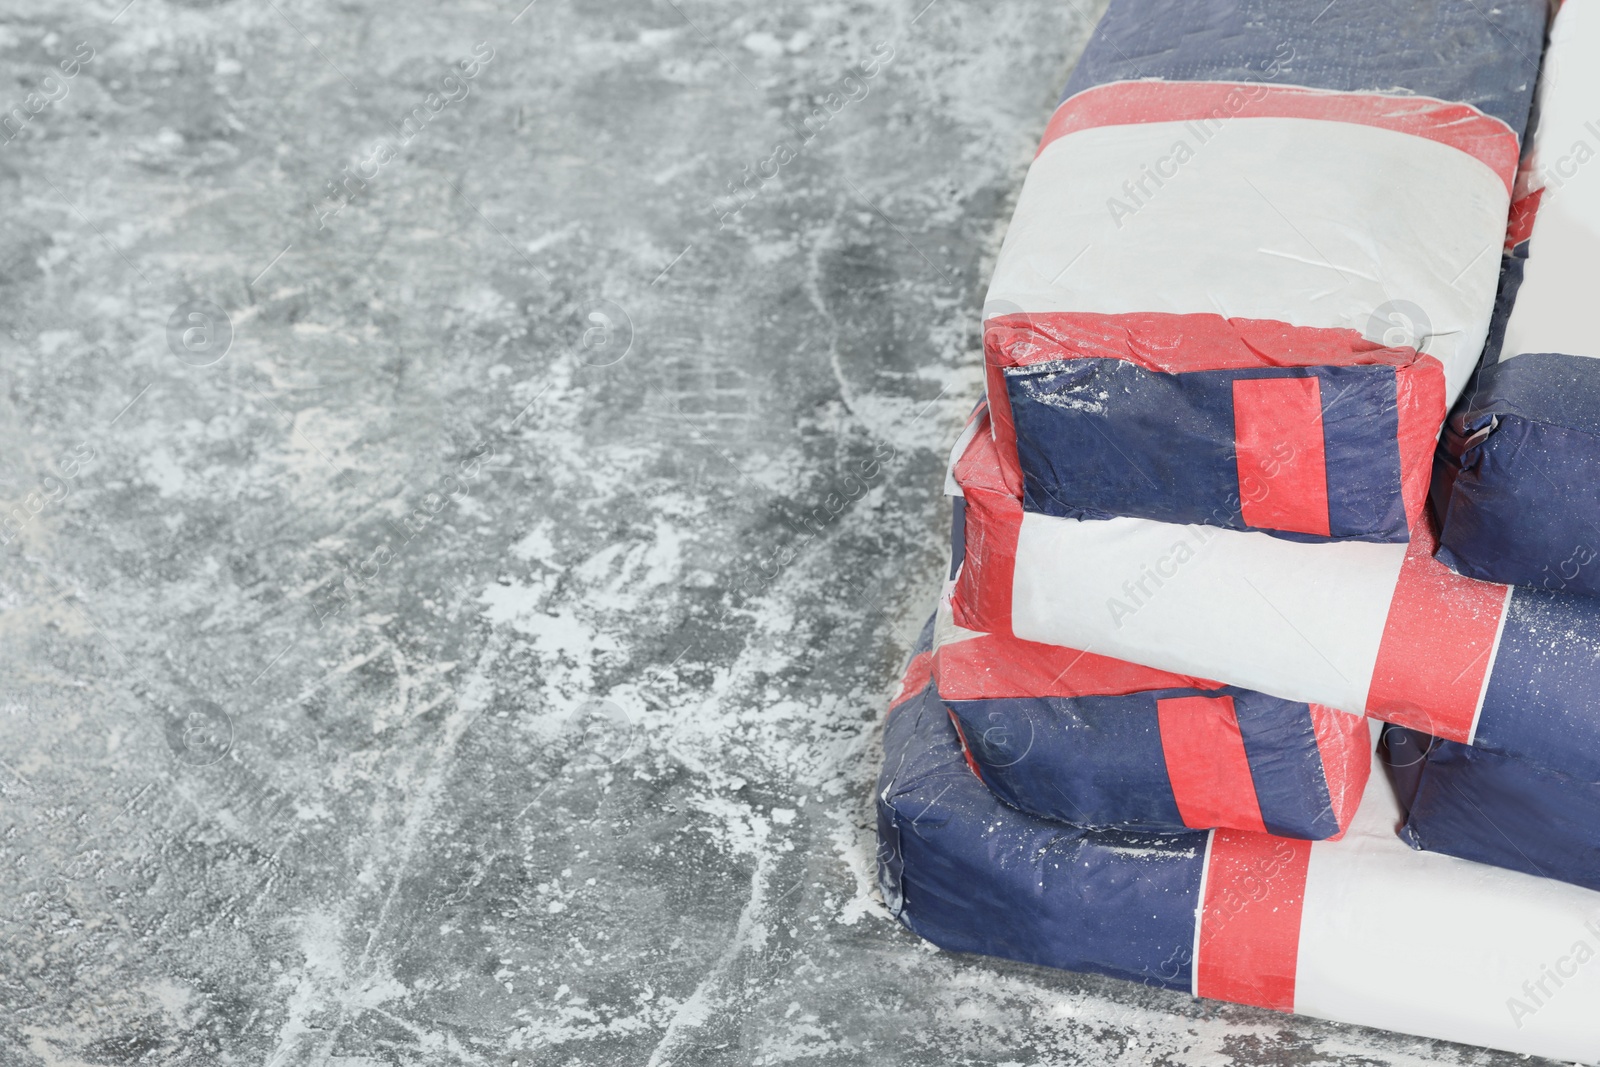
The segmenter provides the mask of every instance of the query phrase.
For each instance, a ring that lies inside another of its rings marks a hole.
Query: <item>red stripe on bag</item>
[[[1265,828],[1232,696],[1157,699],[1159,732],[1173,795],[1184,824],[1196,830],[1222,826],[1265,832]]]
[[[948,717],[956,732],[965,762],[969,769],[979,780],[983,781],[982,770],[972,754],[959,719],[953,710],[946,708]]]
[[[1194,979],[1196,996],[1289,1012],[1293,1010],[1300,924],[1312,843],[1244,831],[1214,830],[1208,855],[1204,898],[1200,911]]]
[[[1443,365],[1436,357],[1424,356],[1411,364],[1395,369],[1399,453],[1401,469],[1401,489],[1408,527],[1414,529],[1423,518],[1432,466],[1432,458],[1448,409]]]
[[[1373,745],[1368,721],[1360,716],[1311,703],[1309,709],[1333,816],[1340,830],[1327,840],[1337,840],[1343,837],[1358,807],[1370,775]]]
[[[1347,328],[1295,326],[1278,320],[1228,319],[1213,313],[1178,313],[1014,312],[985,320],[985,356],[988,367],[988,392],[996,411],[1006,391],[998,369],[1082,358],[1115,358],[1158,373],[1287,367],[1387,365],[1401,367],[1430,358],[1409,347],[1387,347]]]
[[[934,657],[932,651],[924,651],[915,655],[908,663],[897,692],[890,702],[889,706],[891,711],[901,703],[922,692],[932,676]]]
[[[1016,430],[1005,375],[1004,344],[1012,333],[1002,326],[991,341],[990,331],[986,328],[984,341],[985,373],[986,419],[979,432],[991,438],[997,449],[996,460],[1000,483],[1020,500],[1023,494],[1023,479],[1018,456]]]
[[[1518,245],[1531,239],[1544,189],[1540,188],[1514,201],[1511,207],[1509,218],[1505,252],[1510,253]]]
[[[1117,696],[1162,689],[1218,689],[1222,683],[1172,673],[1089,652],[989,633],[946,643],[936,648],[934,668],[939,692],[946,701],[1043,697]]]
[[[989,419],[986,415],[963,456],[955,463],[954,476],[963,493],[966,504],[965,555],[952,592],[952,610],[955,624],[976,631],[1012,635],[1011,611],[1016,552],[1023,512],[1020,498],[1006,487],[997,448],[990,434]]]
[[[1388,613],[1368,693],[1366,711],[1372,717],[1454,741],[1470,743],[1484,686],[1490,669],[1510,591],[1508,586],[1458,576],[1432,557],[1438,543],[1430,521],[1415,525]]]
[[[1327,536],[1330,532],[1320,381],[1315,377],[1240,379],[1233,381],[1234,429],[1241,512],[1245,524],[1258,528]]]
[[[1464,103],[1449,103],[1428,97],[1342,92],[1250,83],[1139,80],[1104,84],[1076,94],[1057,107],[1040,142],[1039,153],[1061,136],[1091,128],[1159,122],[1224,123],[1233,118],[1295,118],[1373,126],[1427,139],[1462,151],[1488,166],[1504,182],[1508,197],[1512,192],[1520,156],[1519,136],[1505,122]]]

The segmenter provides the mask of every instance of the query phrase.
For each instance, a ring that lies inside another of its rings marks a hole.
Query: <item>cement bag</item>
[[[1600,1059],[1600,962],[1580,966],[1534,1011],[1526,1011],[1524,986],[1584,947],[1590,960],[1600,944],[1600,892],[1407,848],[1393,833],[1401,814],[1386,783],[1374,781],[1343,841],[1312,843],[1235,830],[1155,834],[1076,828],[1016,811],[999,801],[966,767],[952,722],[929,684],[891,710],[885,729],[885,764],[877,788],[879,882],[888,907],[908,928],[943,948],[1110,976],[1222,1000],[1568,1061]],[[1422,945],[1406,931],[1419,923],[1435,933]]]
[[[1439,558],[1466,576],[1562,591],[1600,594],[1600,360],[1600,329],[1594,314],[1594,268],[1600,261],[1600,139],[1600,12],[1590,3],[1570,3],[1557,15],[1540,85],[1538,124],[1519,222],[1532,235],[1502,281],[1503,338],[1489,348],[1479,378],[1450,419],[1443,445],[1441,489],[1446,489]]]
[[[1480,357],[1494,305],[1499,258],[1545,27],[1546,0],[1479,5],[1433,0],[1216,0],[1112,0],[1042,138],[997,263],[985,306],[987,389],[1007,479],[1030,512],[1073,518],[1127,516],[1268,531],[1290,538],[1404,543],[1421,513],[1439,426]]]
[[[1366,785],[1370,764],[1369,728],[1361,717],[1070,649],[977,632],[954,625],[947,602],[940,607],[933,636],[932,674],[936,691],[951,714],[974,769],[998,797],[1024,812],[1080,825],[1158,831],[1228,827],[1309,839],[1332,838],[1344,832]],[[964,501],[955,499],[957,529],[963,525]]]
[[[1420,523],[1411,544],[1298,543],[1258,533],[1124,518],[1088,522],[1027,512],[1006,486],[993,440],[980,429],[965,438],[953,476],[966,500],[965,558],[950,597],[954,621],[967,628],[1083,650],[1189,676],[1210,678],[1282,698],[1369,715],[1443,738],[1477,745],[1600,781],[1600,598],[1491,584],[1456,575],[1434,558],[1429,523]]]
[[[1407,816],[1400,837],[1415,849],[1433,851],[1600,890],[1600,782],[1565,775],[1528,762],[1392,726],[1385,728],[1382,752]]]

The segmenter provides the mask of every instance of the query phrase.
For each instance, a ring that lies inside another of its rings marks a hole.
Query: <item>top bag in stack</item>
[[[1593,3],[1568,3],[1555,19],[1541,77],[1537,125],[1512,239],[1521,239],[1504,275],[1497,327],[1478,378],[1451,418],[1441,454],[1443,475],[1434,485],[1443,523],[1439,558],[1461,574],[1484,580],[1536,586],[1546,590],[1600,594],[1600,359],[1600,330],[1593,307],[1595,266],[1600,262],[1600,37],[1600,12]]]
[[[998,260],[985,308],[987,387],[1007,480],[1030,511],[1066,518],[1127,516],[1266,532],[1291,539],[1405,542],[1422,509],[1437,432],[1479,358],[1489,327],[1518,158],[1543,41],[1546,0],[1512,0],[1492,6],[1445,0],[1329,3],[1319,0],[1112,0],[1044,134]]]

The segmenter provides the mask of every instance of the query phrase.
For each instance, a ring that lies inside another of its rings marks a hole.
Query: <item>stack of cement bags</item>
[[[1536,128],[1519,187],[1495,322],[1481,366],[1451,416],[1439,452],[1432,498],[1441,517],[1439,559],[1463,576],[1515,585],[1509,622],[1527,620],[1519,643],[1500,642],[1500,655],[1520,658],[1522,701],[1538,717],[1540,742],[1466,746],[1433,731],[1388,728],[1383,749],[1408,814],[1402,836],[1413,846],[1600,889],[1600,764],[1592,738],[1600,700],[1600,626],[1595,623],[1600,585],[1600,360],[1600,329],[1589,318],[1593,264],[1600,261],[1600,165],[1590,165],[1600,154],[1600,15],[1593,4],[1571,3],[1555,19],[1539,85]],[[1555,994],[1566,967],[1551,982],[1517,994],[1530,1011]],[[1572,967],[1600,946],[1593,937],[1586,953],[1570,952]]]
[[[1493,525],[1517,494],[1538,494],[1513,460],[1522,439],[1554,441],[1571,419],[1507,369],[1536,355],[1477,369],[1483,350],[1524,354],[1538,329],[1518,326],[1531,293],[1571,283],[1572,252],[1547,280],[1537,270],[1546,228],[1576,227],[1582,204],[1557,217],[1548,188],[1528,244],[1513,235],[1506,279],[1527,266],[1520,300],[1498,291],[1508,219],[1526,229],[1533,164],[1518,169],[1546,27],[1545,0],[1478,6],[1443,1],[1113,0],[1047,127],[997,264],[985,312],[986,396],[955,447],[947,485],[955,510],[951,578],[891,705],[879,791],[881,888],[901,922],[941,946],[1119,977],[1236,1002],[1569,1060],[1600,1058],[1600,966],[1571,965],[1535,1004],[1524,985],[1600,937],[1599,867],[1581,816],[1547,823],[1554,856],[1514,860],[1452,799],[1464,790],[1500,804],[1600,806],[1600,601],[1578,588],[1514,588],[1555,533]],[[1429,487],[1441,425],[1459,400],[1439,466],[1454,475],[1454,494]],[[1446,935],[1421,952],[1392,923],[1424,917]],[[1387,722],[1391,774],[1375,774],[1372,719]],[[1563,114],[1546,79],[1546,131]],[[1589,489],[1595,544],[1600,546],[1600,495]],[[1552,523],[1582,506],[1543,502]],[[1445,500],[1445,549],[1433,512]],[[1559,352],[1591,353],[1565,334]]]

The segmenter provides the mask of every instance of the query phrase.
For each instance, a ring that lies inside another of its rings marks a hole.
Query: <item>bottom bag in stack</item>
[[[1600,892],[1411,849],[1395,836],[1400,810],[1381,777],[1373,783],[1343,841],[1314,843],[1237,830],[1159,834],[1076,827],[1017,811],[997,799],[967,765],[956,730],[929,677],[913,693],[902,689],[885,727],[885,764],[878,783],[879,881],[890,911],[911,930],[943,948],[1116,977],[1202,996],[1435,1038],[1569,1060],[1599,1059],[1600,962],[1578,965],[1556,988],[1545,976],[1562,961],[1590,960],[1600,942]],[[1533,1005],[1527,996],[1542,980],[1552,993]]]
[[[1407,817],[1400,836],[1412,847],[1569,882],[1600,891],[1600,784],[1553,771],[1531,762],[1435,738],[1399,727],[1387,726],[1381,751]]]

